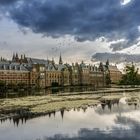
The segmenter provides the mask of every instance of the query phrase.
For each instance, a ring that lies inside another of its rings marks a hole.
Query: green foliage
[[[122,76],[122,81],[121,79],[120,84],[125,85],[139,85],[140,83],[140,78],[138,74],[138,68],[137,70],[133,64],[130,66],[126,66],[126,74]]]

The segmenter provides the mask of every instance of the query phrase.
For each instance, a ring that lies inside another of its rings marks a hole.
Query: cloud
[[[140,55],[138,54],[133,54],[119,53],[96,53],[96,54],[92,56],[92,60],[95,61],[100,61],[105,62],[108,58],[110,62],[115,63],[128,62],[132,62],[139,63],[140,61]]]
[[[111,43],[110,47],[112,50],[113,51],[118,51],[124,48],[127,48],[128,46],[128,41],[120,41],[122,42]],[[130,41],[131,45],[130,46],[134,43],[133,42],[131,43]]]
[[[7,5],[12,4],[18,1],[19,0],[0,0],[0,5]]]
[[[35,33],[40,33],[46,36],[57,37],[68,35],[74,36],[77,41],[82,41],[89,40],[93,41],[101,37],[105,37],[109,41],[121,39],[123,38],[125,41],[120,44],[120,43],[111,44],[110,46],[114,51],[123,49],[129,47],[134,44],[138,42],[138,38],[140,34],[138,27],[140,24],[140,20],[139,16],[140,10],[140,0],[133,0],[126,2],[122,4],[122,0],[85,0],[70,0],[29,0],[31,1],[23,0],[0,0],[0,4],[11,4],[10,8],[8,5],[7,11],[9,12],[11,18],[21,27],[29,28]],[[19,1],[18,3],[13,5],[12,3],[17,2],[15,1]]]
[[[116,124],[118,124],[126,126],[128,128],[124,129],[125,128],[114,126],[116,127],[112,127],[112,130],[107,129],[105,130],[101,130],[97,128],[91,129],[83,128],[78,131],[78,135],[76,136],[70,136],[61,134],[57,134],[52,137],[45,137],[42,139],[39,140],[94,140],[125,140],[139,140],[139,136],[140,126],[139,122],[135,120],[128,117],[122,116],[116,116],[116,121],[115,119]]]

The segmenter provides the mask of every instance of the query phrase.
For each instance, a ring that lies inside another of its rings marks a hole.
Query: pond
[[[133,104],[129,105],[125,102],[123,98],[122,99],[106,104],[89,107],[86,109],[75,109],[57,112],[52,113],[45,116],[34,118],[17,118],[5,120],[1,121],[0,128],[0,140],[94,140],[136,140],[140,139],[140,108],[138,104]]]
[[[9,90],[4,92],[0,92],[0,98],[10,98],[21,97],[28,96],[33,95],[31,96],[42,95],[56,94],[63,93],[68,93],[79,92],[90,91],[94,91],[96,90],[94,86],[70,86],[66,87],[52,87],[44,89],[34,89],[28,90],[30,89],[26,90],[22,89],[22,90],[20,89],[15,91],[13,90]],[[97,89],[100,90],[100,88]]]

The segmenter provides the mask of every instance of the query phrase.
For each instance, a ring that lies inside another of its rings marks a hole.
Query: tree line
[[[119,83],[121,85],[140,85],[140,74],[139,76],[138,71],[139,69],[135,67],[135,66],[132,62],[132,65],[128,66],[128,64],[125,68],[125,73],[122,77],[122,78]]]

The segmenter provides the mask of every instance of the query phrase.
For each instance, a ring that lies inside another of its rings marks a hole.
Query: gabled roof
[[[44,64],[45,66],[49,64],[51,61],[49,60],[40,59],[34,58],[29,58],[28,56],[27,60],[29,64]]]
[[[46,64],[46,70],[49,71],[56,71],[57,69],[55,65],[51,63],[50,62],[47,66]]]
[[[108,68],[109,70],[118,71],[119,71],[117,67],[118,66],[109,65]]]

